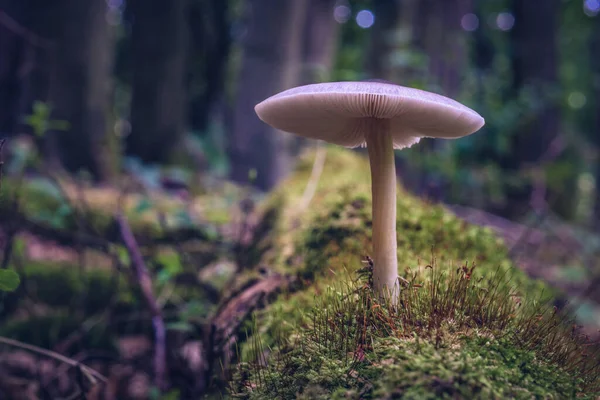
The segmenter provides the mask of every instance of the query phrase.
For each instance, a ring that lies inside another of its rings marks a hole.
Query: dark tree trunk
[[[132,130],[127,139],[127,153],[139,157],[142,161],[152,163],[170,162],[174,152],[181,143],[185,127],[186,104],[185,71],[187,40],[187,24],[188,0],[173,1],[155,0],[131,0],[130,5],[133,18],[132,39],[132,91],[131,120]]]
[[[335,20],[333,16],[336,0],[307,0],[308,2],[302,36],[303,40],[302,47],[302,68],[298,82],[300,84],[309,84],[329,81],[331,76],[338,42],[339,25]],[[316,142],[305,138],[299,137],[292,137],[292,155],[298,155],[311,142]]]
[[[433,90],[455,99],[460,93],[462,86],[463,72],[467,64],[467,56],[466,35],[461,26],[461,17],[472,10],[471,0],[419,0],[414,4],[413,41],[415,46],[427,56],[427,69],[424,75],[426,84],[434,86]],[[419,174],[413,190],[433,201],[444,201],[444,186],[447,184],[439,174],[433,174],[423,168]],[[418,146],[417,151],[427,153],[429,157],[433,157],[432,153],[442,153],[450,143],[446,141],[425,139]]]
[[[56,35],[52,27],[52,23],[47,21],[51,16],[51,5],[39,0],[0,0],[0,55],[0,111],[0,135],[10,135],[27,129],[23,124],[23,116],[31,111],[31,106],[34,100],[48,101],[49,74],[51,69],[53,48],[51,39]]]
[[[238,182],[248,182],[250,170],[254,169],[257,173],[255,185],[262,190],[268,190],[290,171],[292,139],[290,135],[275,131],[258,119],[254,111],[255,104],[284,89],[289,88],[298,83],[302,46],[301,41],[307,3],[307,0],[254,0],[247,3],[248,26],[242,45],[243,52],[241,69],[238,79],[236,104],[233,119],[233,128],[228,139],[229,154],[232,165],[231,178]]]
[[[301,78],[301,82],[305,84],[326,81],[330,79],[338,41],[338,29],[339,25],[333,17],[336,0],[308,0],[308,6],[307,10],[303,36],[304,40],[303,47],[303,69]]]
[[[25,53],[28,44],[26,39],[21,32],[15,29],[15,25],[22,21],[25,10],[21,3],[3,1],[0,5],[0,53],[2,56],[0,58],[0,135],[11,135],[15,133],[17,126],[19,114],[19,103],[17,100],[20,96],[22,82],[19,71],[24,63]]]
[[[511,36],[513,52],[513,87],[515,91],[528,87],[541,98],[546,97],[548,88],[557,83],[557,22],[558,0],[548,0],[541,2],[534,2],[514,0],[514,7],[515,25]],[[516,135],[514,146],[516,156],[514,160],[517,166],[538,161],[548,148],[550,142],[558,132],[559,114],[553,101],[546,101],[546,103],[528,122],[524,122],[522,126],[527,134]]]
[[[61,0],[54,5],[58,18],[55,22],[56,33],[53,72],[50,87],[50,102],[53,107],[53,119],[67,120],[70,124],[69,131],[54,132],[54,137],[59,148],[61,162],[70,171],[86,170],[99,180],[105,180],[111,176],[112,158],[109,143],[107,117],[109,112],[111,79],[113,52],[113,39],[112,30],[106,19],[107,6],[105,0]]]
[[[550,145],[558,134],[560,120],[558,107],[555,101],[549,97],[548,89],[557,84],[557,20],[559,0],[548,0],[541,2],[514,0],[513,5],[515,24],[511,34],[513,81],[513,95],[518,95],[520,90],[528,88],[542,104],[518,126],[513,136],[511,155],[506,162],[507,167],[516,172],[537,164],[548,150]],[[532,187],[510,189],[510,203],[507,215],[513,217],[521,215],[529,209],[532,191]]]
[[[371,29],[371,38],[367,58],[366,68],[372,79],[394,80],[394,75],[391,60],[392,53],[395,49],[395,45],[393,35],[398,28],[400,4],[398,0],[382,0],[374,3],[373,9],[374,13],[377,17],[375,23]]]
[[[454,97],[458,95],[461,87],[462,72],[467,64],[465,36],[465,32],[461,29],[461,17],[472,9],[470,0],[419,0],[416,6],[416,16],[413,26],[414,44],[428,56],[428,82],[438,84],[446,96]]]
[[[219,101],[224,89],[228,58],[231,46],[231,40],[229,14],[229,2],[221,0],[201,1],[192,1],[188,18],[191,34],[189,72],[190,86],[189,119],[190,127],[195,131],[202,133],[206,132],[210,121],[211,112]]]

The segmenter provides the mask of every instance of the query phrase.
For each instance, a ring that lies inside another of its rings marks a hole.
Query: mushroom
[[[277,129],[308,138],[321,140],[350,148],[367,146],[372,178],[372,236],[373,250],[372,257],[374,265],[373,277],[374,291],[381,296],[396,299],[399,290],[397,261],[396,208],[396,180],[394,150],[409,147],[419,142],[421,137],[453,139],[472,134],[484,125],[484,120],[478,113],[451,99],[437,94],[380,81],[364,81],[360,82],[335,82],[306,85],[287,90],[273,96],[256,105],[255,110],[260,119]]]

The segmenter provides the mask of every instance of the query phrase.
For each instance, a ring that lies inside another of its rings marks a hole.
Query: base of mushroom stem
[[[389,285],[383,285],[379,287],[375,284],[374,291],[379,300],[386,304],[388,304],[391,306],[397,306],[400,292],[401,288],[399,282],[396,282],[396,284],[390,287]]]

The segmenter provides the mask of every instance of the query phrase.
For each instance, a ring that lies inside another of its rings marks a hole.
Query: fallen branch
[[[206,339],[209,365],[207,370],[206,383],[212,376],[218,372],[224,373],[234,358],[234,347],[237,341],[237,335],[241,326],[260,305],[269,297],[289,287],[293,281],[294,277],[275,274],[259,280],[248,286],[223,303],[212,319],[209,325]],[[223,371],[218,371],[215,367],[221,367]]]
[[[131,260],[131,265],[136,274],[137,282],[142,292],[144,299],[151,314],[155,338],[154,365],[154,376],[157,387],[163,391],[166,387],[166,330],[162,314],[152,290],[152,280],[145,264],[138,245],[129,225],[123,215],[118,213],[117,220],[123,242],[126,247]]]

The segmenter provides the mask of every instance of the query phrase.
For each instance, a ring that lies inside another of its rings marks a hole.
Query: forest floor
[[[531,277],[545,281],[564,292],[569,301],[578,301],[582,304],[579,311],[582,323],[587,333],[595,336],[600,328],[600,290],[590,290],[600,285],[600,270],[598,270],[598,252],[586,249],[590,242],[600,242],[600,237],[593,237],[588,232],[585,237],[570,225],[552,218],[543,218],[529,225],[514,222],[478,209],[449,204],[448,209],[461,218],[472,224],[491,228],[505,241],[516,264]],[[27,232],[20,236],[26,245],[26,258],[33,261],[77,264],[80,256],[79,252],[71,246],[63,246],[51,240]],[[103,253],[88,249],[86,256],[88,262],[98,267],[110,265],[110,259]],[[236,232],[238,227],[222,227],[224,232]],[[0,228],[0,241],[5,236]]]
[[[469,223],[490,228],[505,242],[515,263],[531,277],[541,279],[564,292],[566,301],[574,301],[579,304],[578,317],[586,333],[594,337],[600,330],[600,292],[587,290],[600,280],[600,271],[593,269],[590,265],[599,266],[597,244],[600,239],[587,233],[583,233],[553,217],[544,217],[528,225],[515,223],[483,211],[466,207],[447,205],[447,209]],[[158,204],[168,213],[178,213],[183,209],[187,210],[186,218],[193,222],[195,218],[204,223],[208,217],[218,230],[218,236],[229,243],[253,241],[248,235],[253,230],[243,225],[253,223],[253,209],[259,200],[244,189],[222,187],[218,190],[209,189],[196,199],[191,195],[174,195],[172,191],[155,189],[153,205],[147,205],[143,191],[131,193],[134,198],[131,208],[135,214],[143,214],[143,220],[157,216],[150,209]],[[20,252],[23,259],[41,264],[56,263],[67,265],[81,265],[83,253],[87,265],[108,270],[112,269],[112,259],[106,252],[88,248],[82,252],[76,242],[66,244],[26,227],[19,232]],[[130,334],[118,337],[118,354],[127,355],[131,365],[152,365],[152,343],[145,334]],[[115,207],[116,188],[101,188],[94,187],[83,189],[84,196],[95,200],[92,206],[102,209],[104,214],[113,215]],[[139,384],[148,388],[151,371],[142,372],[132,368],[109,372],[124,377],[120,381],[144,381]],[[201,342],[193,341],[185,344],[182,349],[189,364],[203,351]],[[213,255],[209,254],[210,261],[196,265],[209,265],[198,275],[216,273],[228,266]],[[4,223],[0,230],[0,245],[4,249],[11,234]],[[22,352],[18,352],[22,360],[35,364],[35,359]],[[232,294],[228,293],[210,301],[209,307],[215,306],[219,300]],[[227,292],[227,286],[216,285],[212,291]],[[230,253],[223,257],[231,262],[236,262],[234,253]],[[211,276],[207,278],[200,276],[199,280],[213,284]],[[169,290],[163,287],[161,293],[169,295]],[[134,228],[138,221],[134,218],[130,222]],[[177,250],[177,244],[169,244]],[[209,249],[200,253],[211,253]],[[74,198],[81,194],[76,191]],[[84,194],[89,189],[89,195]]]

